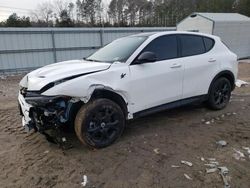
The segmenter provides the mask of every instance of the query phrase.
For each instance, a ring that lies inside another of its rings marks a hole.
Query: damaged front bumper
[[[35,131],[43,132],[50,129],[55,129],[70,122],[71,116],[72,107],[77,101],[72,99],[71,97],[63,96],[46,96],[33,92],[25,92],[20,91],[18,97],[20,113],[22,116],[22,123],[26,130],[28,131],[35,128]]]
[[[19,91],[18,98],[18,104],[20,112],[20,115],[22,115],[22,124],[25,128],[26,131],[28,131],[33,127],[31,122],[31,117],[30,119],[29,113],[30,109],[32,106],[27,103],[24,98],[22,94]]]

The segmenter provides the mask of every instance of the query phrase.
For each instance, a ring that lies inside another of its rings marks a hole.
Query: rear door
[[[214,45],[214,40],[207,37],[197,35],[183,34],[178,36],[181,47],[181,57],[184,67],[183,93],[183,99],[201,95],[207,94],[211,81],[214,75],[217,71],[219,67],[219,63],[217,63],[216,54],[211,50]]]
[[[131,96],[134,106],[134,111],[136,112],[161,105],[167,103],[181,99],[182,94],[182,90],[183,68],[182,64],[178,58],[178,44],[176,35],[165,35],[157,38],[152,41],[143,49],[141,53],[146,52],[151,52],[155,53],[157,57],[157,61],[152,63],[136,64],[130,64],[130,71],[131,75],[130,90]]]

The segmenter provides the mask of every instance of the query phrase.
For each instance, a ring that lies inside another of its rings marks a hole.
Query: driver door
[[[183,71],[183,67],[182,63],[178,58],[178,44],[176,35],[165,35],[157,38],[152,41],[144,48],[140,54],[144,52],[151,52],[155,53],[157,59],[155,62],[138,64],[130,64],[130,90],[133,109],[134,112],[137,112],[162,105],[168,103],[182,99],[182,89]]]

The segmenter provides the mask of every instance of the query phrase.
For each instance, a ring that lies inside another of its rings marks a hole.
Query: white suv
[[[216,110],[222,109],[228,104],[231,92],[234,88],[238,70],[237,56],[228,49],[217,36],[186,32],[160,32],[156,33],[144,33],[117,39],[83,60],[73,60],[49,65],[38,69],[26,75],[20,82],[19,102],[24,126],[29,129],[33,128],[42,133],[49,129],[56,129],[62,126],[73,126],[80,141],[91,147],[100,148],[110,145],[122,134],[125,126],[125,121],[163,110],[184,105],[191,102],[206,101],[209,107]]]

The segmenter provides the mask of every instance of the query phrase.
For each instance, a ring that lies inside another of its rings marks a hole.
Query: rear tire
[[[97,99],[95,100],[83,105],[78,112],[75,121],[75,131],[77,136],[82,143],[90,147],[95,148],[102,148],[106,147],[110,145],[114,142],[122,135],[125,125],[125,120],[124,115],[119,105],[108,99]]]
[[[226,78],[224,77],[220,77],[222,78],[219,78],[213,83],[209,92],[208,101],[207,100],[208,107],[214,110],[220,110],[226,107],[229,102],[231,95],[232,87],[230,81]]]

